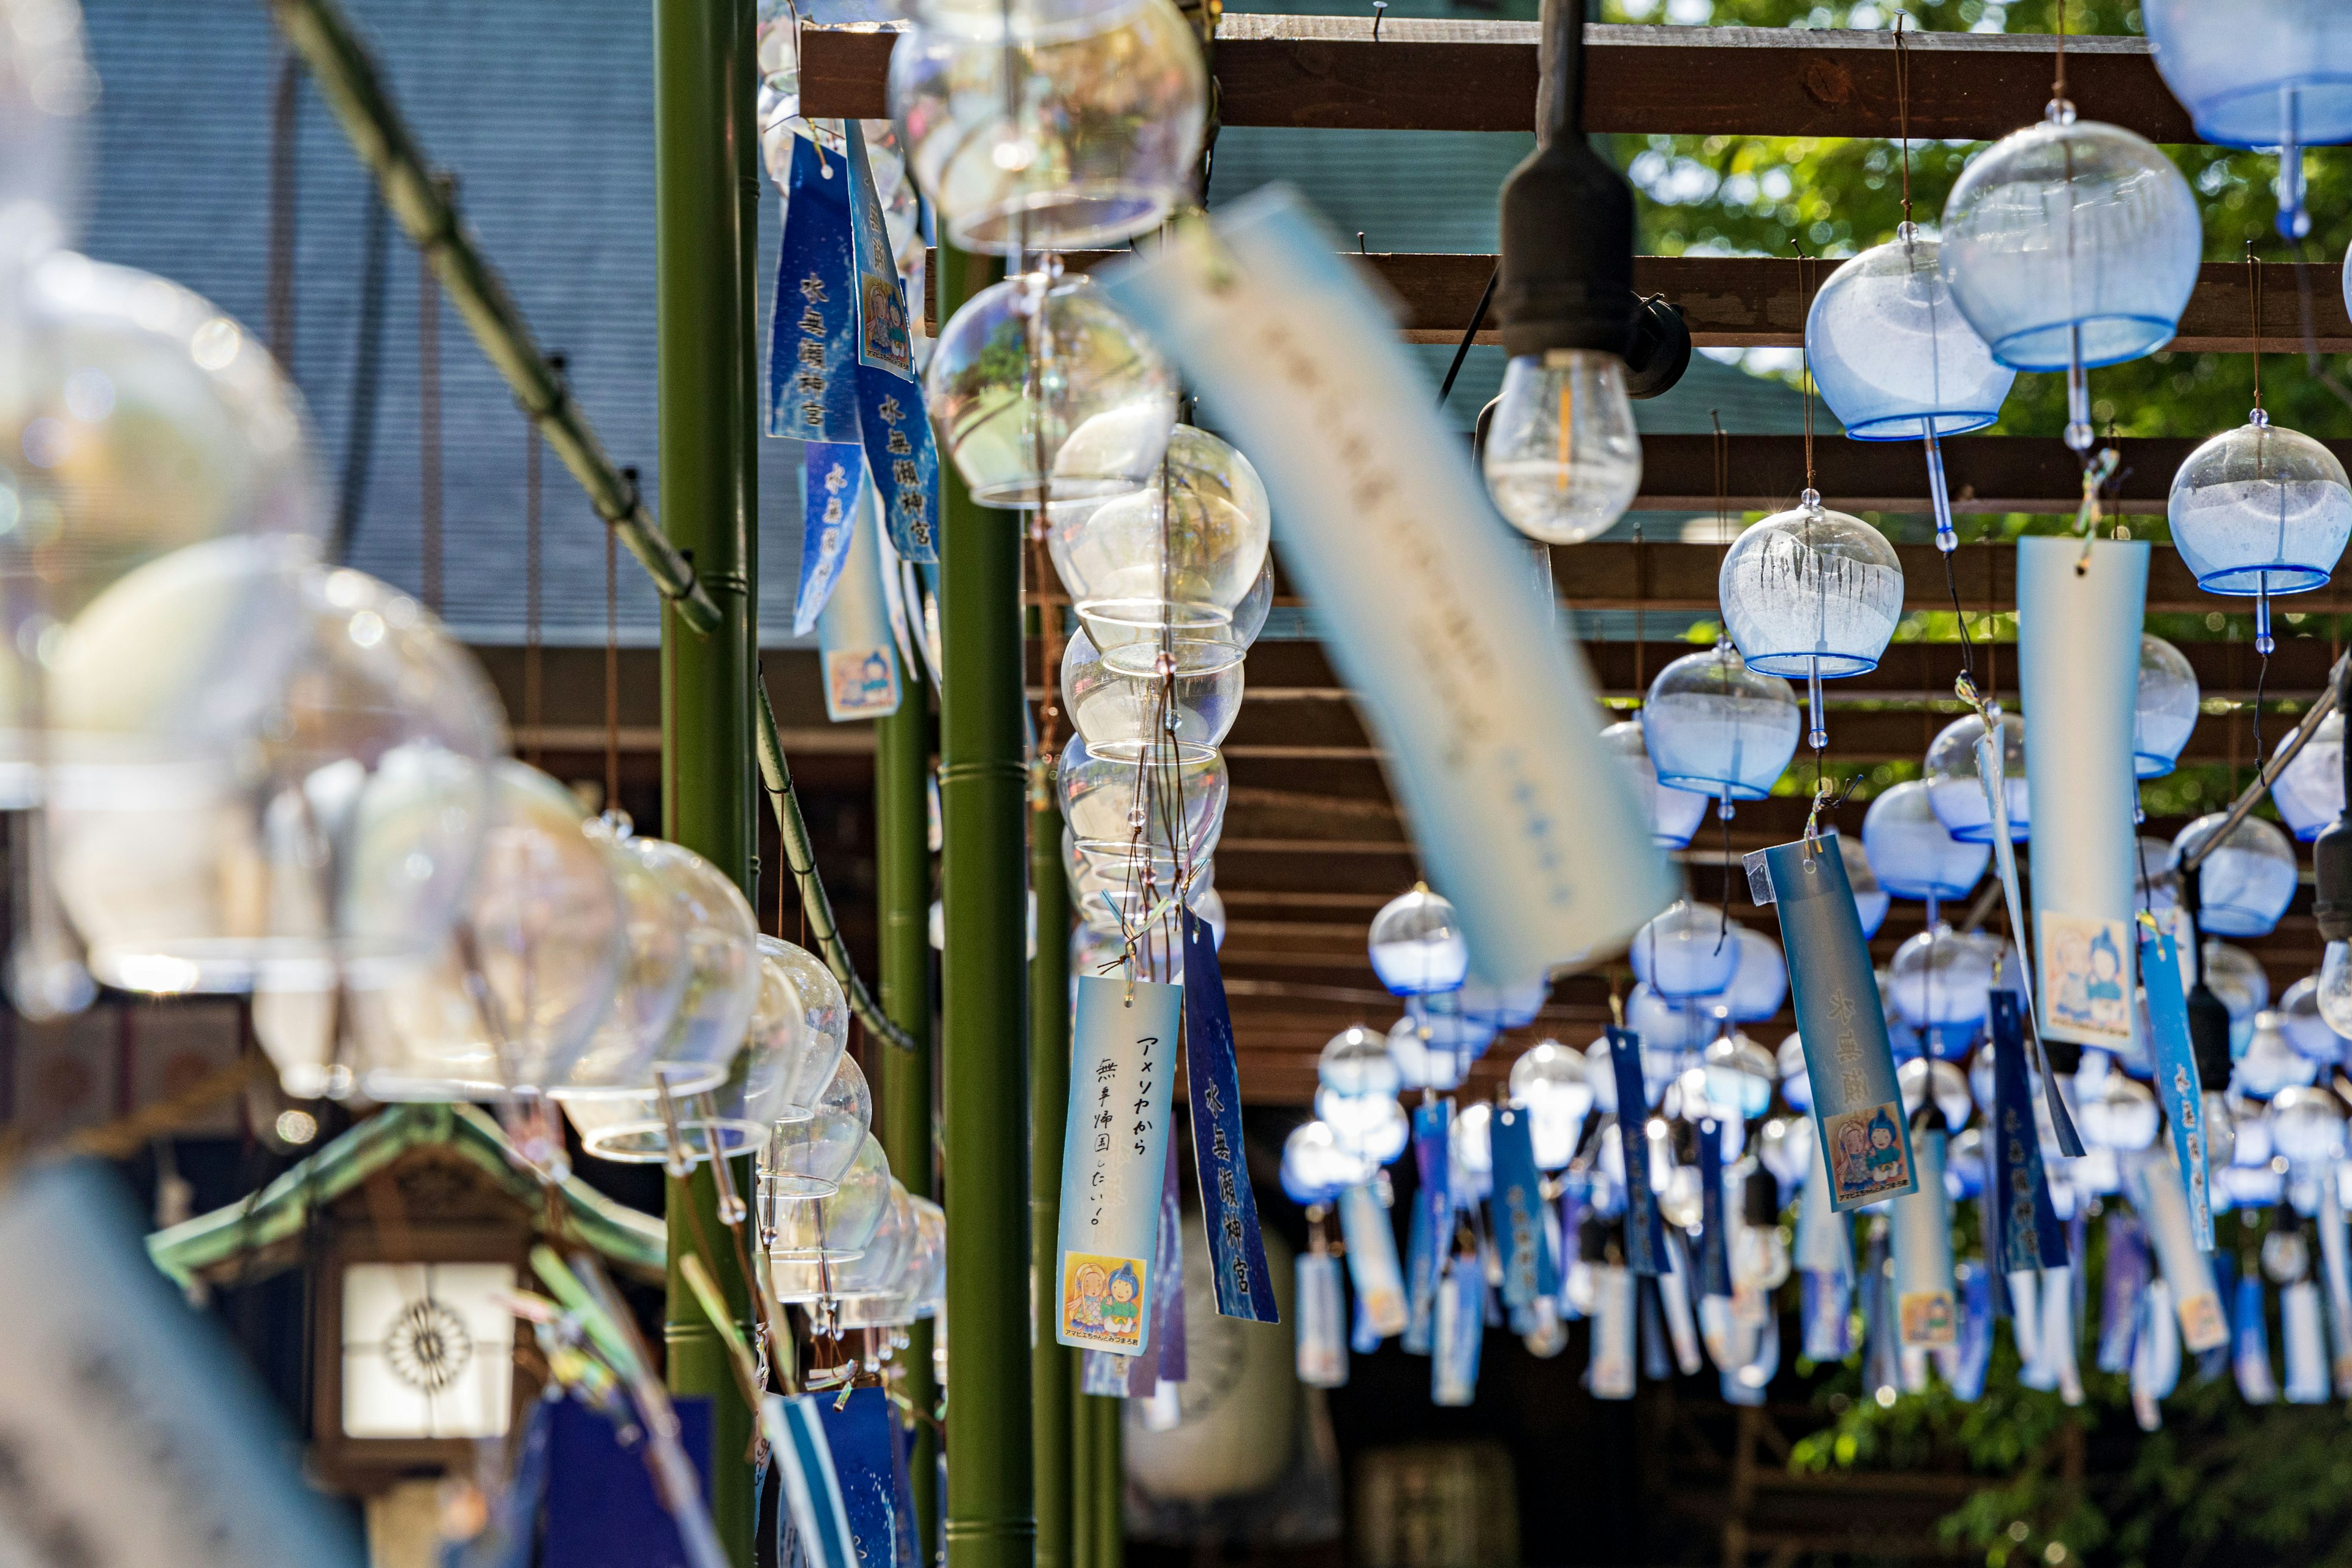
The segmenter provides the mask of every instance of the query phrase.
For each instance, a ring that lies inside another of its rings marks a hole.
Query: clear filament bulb
[[[1523,355],[1510,360],[1483,458],[1484,473],[1491,497],[1507,520],[1529,537],[1557,545],[1581,542],[1603,534],[1632,504],[1642,477],[1640,445],[1625,385],[1625,366],[1616,356],[1595,351],[1552,350],[1541,356]]]

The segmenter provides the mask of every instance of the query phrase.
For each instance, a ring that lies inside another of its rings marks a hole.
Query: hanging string
[[[1895,30],[1895,70],[1899,138],[1898,144],[1901,166],[1903,223],[1908,226],[1913,220],[1907,119],[1908,80],[1907,53],[1905,42],[1907,15],[1897,11]]]
[[[1645,664],[1645,630],[1646,563],[1643,546],[1643,524],[1637,519],[1633,526],[1633,545],[1634,587],[1633,626],[1634,639],[1634,688],[1637,710],[1646,700]]]
[[[1809,347],[1801,337],[1801,392],[1803,401],[1803,445],[1808,505],[1818,504],[1815,462],[1813,404],[1814,400],[1810,374]],[[1808,283],[1807,258],[1799,241],[1792,237],[1790,243],[1797,258],[1801,314],[1809,316],[1811,299],[1811,289]]]
[[[2262,264],[2252,250],[2252,237],[2245,243],[2251,279],[2250,298],[2253,395],[2253,423],[2259,426],[2266,424],[2262,390],[2263,329],[2263,281]],[[2263,750],[2262,732],[2263,703],[2271,653],[2269,637],[2257,637],[2258,670],[2252,718],[2252,743],[2258,769],[2266,754]],[[2266,623],[2260,629],[2267,631]]]
[[[2262,369],[2263,353],[2263,285],[2262,264],[2252,250],[2253,240],[2250,237],[2246,242],[2246,258],[2250,275],[2250,309],[2253,391],[2252,395],[2255,410],[2263,409]]]
[[[2053,92],[2053,100],[2063,102],[2066,100],[2067,86],[2066,81],[2064,44],[2066,36],[2065,0],[2057,0],[2055,10],[2055,51]]]
[[[542,444],[537,422],[526,416],[525,489],[525,614],[523,674],[523,718],[526,739],[526,760],[533,768],[540,765],[542,752],[541,718],[542,689]]]
[[[420,254],[418,260],[419,281],[418,342],[420,453],[421,592],[426,606],[437,616],[443,608],[441,395],[438,331],[440,307],[438,282],[430,261]]]

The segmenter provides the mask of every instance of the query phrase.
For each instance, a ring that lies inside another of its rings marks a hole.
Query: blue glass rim
[[[1817,665],[1820,677],[1825,679],[1848,678],[1874,671],[1880,661],[1874,658],[1864,660],[1858,656],[1820,653],[1811,651],[1750,654],[1741,650],[1747,667],[1751,670],[1793,679],[1805,679],[1813,674]]]
[[[2292,830],[2292,837],[2298,843],[2312,843],[2335,822],[2334,818],[2311,825],[2308,828],[2295,828]]]
[[[2079,326],[2086,330],[2095,323],[2119,323],[2141,327],[2143,333],[2125,340],[2133,345],[2120,352],[2092,355],[2082,362],[2085,371],[2133,361],[2163,347],[2178,331],[2178,319],[2120,312],[2039,323],[2008,334],[1990,346],[1995,361],[2016,371],[2064,372],[2071,364],[2068,350],[2070,330]],[[2035,343],[2047,338],[2053,345],[2047,358],[2011,357],[2012,353],[2032,354]]]
[[[1995,840],[1991,823],[1989,818],[1985,822],[1955,828],[1947,826],[1947,832],[1956,842],[1991,845]],[[2030,824],[2012,816],[2011,824],[2011,840],[2013,844],[2028,842],[2030,838]]]
[[[2267,936],[2277,927],[2278,918],[2265,916],[2263,912],[2228,903],[2214,904],[2207,903],[2200,910],[2198,921],[2200,931],[2206,936],[2250,939]]]
[[[2278,78],[2219,93],[2191,106],[2192,122],[2200,138],[2212,144],[2248,149],[2277,149],[2281,144],[2279,92],[2291,87],[2301,94],[2296,106],[2299,143],[2306,148],[2352,141],[2352,76],[2321,72],[2308,77]]]
[[[1660,769],[1658,775],[1660,782],[1669,786],[1705,795],[1710,799],[1759,800],[1769,797],[1770,786],[1754,788],[1737,782],[1696,774],[1671,773]],[[1779,776],[1776,773],[1773,783],[1777,784]]]
[[[1947,902],[1965,897],[1983,879],[1981,872],[1977,879],[1965,885],[1916,883],[1893,884],[1885,877],[1881,877],[1881,890],[1893,898],[1898,898],[1910,901],[1922,901],[1932,897],[1941,902]]]
[[[2265,594],[2274,596],[2312,591],[2329,583],[2332,574],[2329,568],[2313,564],[2276,562],[2263,564],[2226,567],[2197,578],[2199,589],[2220,595],[2252,597]]]
[[[2000,416],[2000,408],[1988,409],[1937,410],[1902,415],[1892,415],[1846,426],[1845,435],[1852,439],[1885,442],[1923,439],[1927,433],[1922,422],[1933,421],[1937,438],[1969,433],[1995,423]]]
[[[2145,780],[2168,775],[2177,767],[2177,757],[2164,754],[2136,751],[2134,760],[2136,779]]]

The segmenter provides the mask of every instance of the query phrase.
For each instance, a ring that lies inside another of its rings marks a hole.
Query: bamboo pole
[[[1031,764],[1030,882],[1036,907],[1037,951],[1030,962],[1029,1054],[1031,1144],[1031,1233],[1034,1312],[1033,1366],[1034,1482],[1038,1568],[1071,1568],[1074,1352],[1057,1342],[1059,1204],[1067,1110],[1070,1049],[1068,907],[1061,845],[1063,820],[1053,782],[1053,758],[1042,755]]]

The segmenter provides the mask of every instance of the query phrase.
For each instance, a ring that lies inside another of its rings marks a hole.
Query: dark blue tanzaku
[[[1406,1332],[1406,1349],[1426,1354],[1444,1261],[1454,1247],[1453,1204],[1448,1184],[1452,1101],[1433,1100],[1415,1107],[1412,1115],[1412,1145],[1419,1183],[1414,1213],[1409,1229],[1408,1283],[1410,1321]]]
[[[1503,1301],[1512,1309],[1523,1309],[1538,1298],[1558,1295],[1558,1272],[1548,1243],[1541,1176],[1535,1161],[1528,1110],[1506,1105],[1496,1108],[1491,1134],[1493,1194],[1496,1236],[1503,1274]]]
[[[1213,935],[1207,924],[1187,909],[1183,912],[1185,1053],[1196,1167],[1219,1315],[1262,1322],[1279,1321],[1244,1156],[1234,1040]]]
[[[1812,1109],[1833,1208],[1844,1211],[1917,1190],[1916,1169],[1876,979],[1834,832],[1771,847],[1749,858],[1751,870],[1759,858],[1766,872],[1762,889],[1779,908],[1792,1000],[1811,1089]]]
[[[1666,1271],[1662,1220],[1650,1178],[1646,1131],[1647,1089],[1641,1062],[1639,1037],[1629,1030],[1612,1026],[1607,1031],[1617,1090],[1617,1123],[1625,1173],[1626,1208],[1624,1216],[1626,1267],[1636,1275],[1655,1277]]]
[[[2001,1247],[2000,1270],[2009,1274],[2066,1267],[2070,1259],[2065,1240],[2048,1192],[2039,1139],[2026,1075],[2022,1010],[2015,993],[2003,990],[1991,993],[1991,1029],[1995,1073],[1994,1170]]]
[[[834,1397],[821,1398],[816,1407],[824,1426],[858,1568],[895,1568],[898,1558],[898,1485],[890,1407],[887,1392],[878,1386],[853,1390],[846,1404],[837,1407]]]
[[[846,121],[857,325],[856,374],[861,430],[888,539],[902,559],[919,562],[937,562],[940,506],[938,457],[913,358],[908,301],[891,249],[858,121]]]
[[[861,443],[857,375],[858,322],[847,160],[803,136],[794,137],[771,324],[766,432],[770,437],[851,445]]]
[[[803,529],[799,583],[793,608],[793,634],[803,637],[814,629],[839,578],[854,534],[857,503],[866,479],[864,452],[857,444],[811,440],[803,448]]]
[[[1722,1124],[1710,1117],[1696,1122],[1697,1168],[1701,1184],[1703,1233],[1698,1268],[1700,1294],[1705,1297],[1730,1298],[1733,1294],[1727,1248],[1722,1159]]]

